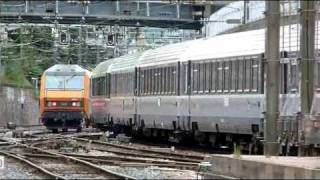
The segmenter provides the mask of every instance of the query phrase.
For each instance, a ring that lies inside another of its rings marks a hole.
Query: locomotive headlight
[[[52,102],[52,106],[57,106],[57,102]]]
[[[78,104],[76,102],[72,102],[72,106],[74,107]]]
[[[78,102],[77,101],[76,106],[80,107],[80,102]]]
[[[50,107],[52,106],[52,103],[51,102],[47,102],[47,106]]]

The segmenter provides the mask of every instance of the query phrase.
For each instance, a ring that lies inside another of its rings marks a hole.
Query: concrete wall
[[[39,124],[39,106],[38,102],[39,101],[34,98],[34,91],[31,89],[24,89],[12,87],[4,86],[0,87],[0,126],[6,126],[7,122],[11,121],[16,123],[18,126],[21,125],[35,125]]]
[[[320,169],[316,168],[308,168],[298,167],[294,164],[287,165],[276,163],[278,162],[272,163],[268,163],[259,161],[247,160],[240,158],[235,158],[231,156],[219,155],[213,155],[206,158],[206,162],[207,161],[211,162],[212,166],[210,170],[210,173],[223,175],[235,177],[242,179],[320,179]],[[206,177],[210,179],[210,176]]]

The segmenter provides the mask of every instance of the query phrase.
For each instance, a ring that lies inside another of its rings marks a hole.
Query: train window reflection
[[[83,76],[65,76],[65,88],[68,89],[83,89]]]
[[[47,76],[46,79],[46,88],[51,89],[63,89],[64,87],[64,76]]]

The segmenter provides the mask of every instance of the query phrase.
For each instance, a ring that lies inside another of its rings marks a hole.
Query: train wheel
[[[52,129],[52,133],[58,133],[58,129]]]
[[[68,132],[68,128],[63,128],[62,131],[64,132]]]

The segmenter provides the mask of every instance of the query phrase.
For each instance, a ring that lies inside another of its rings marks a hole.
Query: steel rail
[[[141,152],[154,153],[163,155],[167,155],[165,156],[168,160],[170,158],[167,156],[175,156],[181,158],[189,158],[189,162],[190,161],[194,160],[194,162],[202,161],[205,157],[205,156],[198,155],[194,155],[179,153],[173,153],[160,151],[148,149],[143,149],[138,147],[128,146],[116,144],[109,143],[107,142],[103,142],[95,140],[89,140],[84,138],[72,137],[71,139],[77,140],[80,141],[90,142],[91,141],[93,143],[108,146],[112,146],[118,148],[130,150],[140,151]]]
[[[19,146],[24,147],[24,148],[33,150],[47,154],[54,156],[59,157],[79,163],[85,165],[94,169],[100,171],[109,176],[112,176],[112,178],[121,179],[136,179],[136,178],[126,175],[108,170],[91,163],[87,161],[79,159],[74,157],[68,156],[58,153],[56,153],[41,149],[42,148],[33,147],[26,145],[23,144],[19,144]]]
[[[2,151],[0,151],[0,154],[2,154],[8,157],[10,157],[14,159],[18,160],[25,163],[38,170],[42,172],[52,178],[57,179],[67,179],[57,174],[51,172],[35,164],[30,161],[16,155]]]

